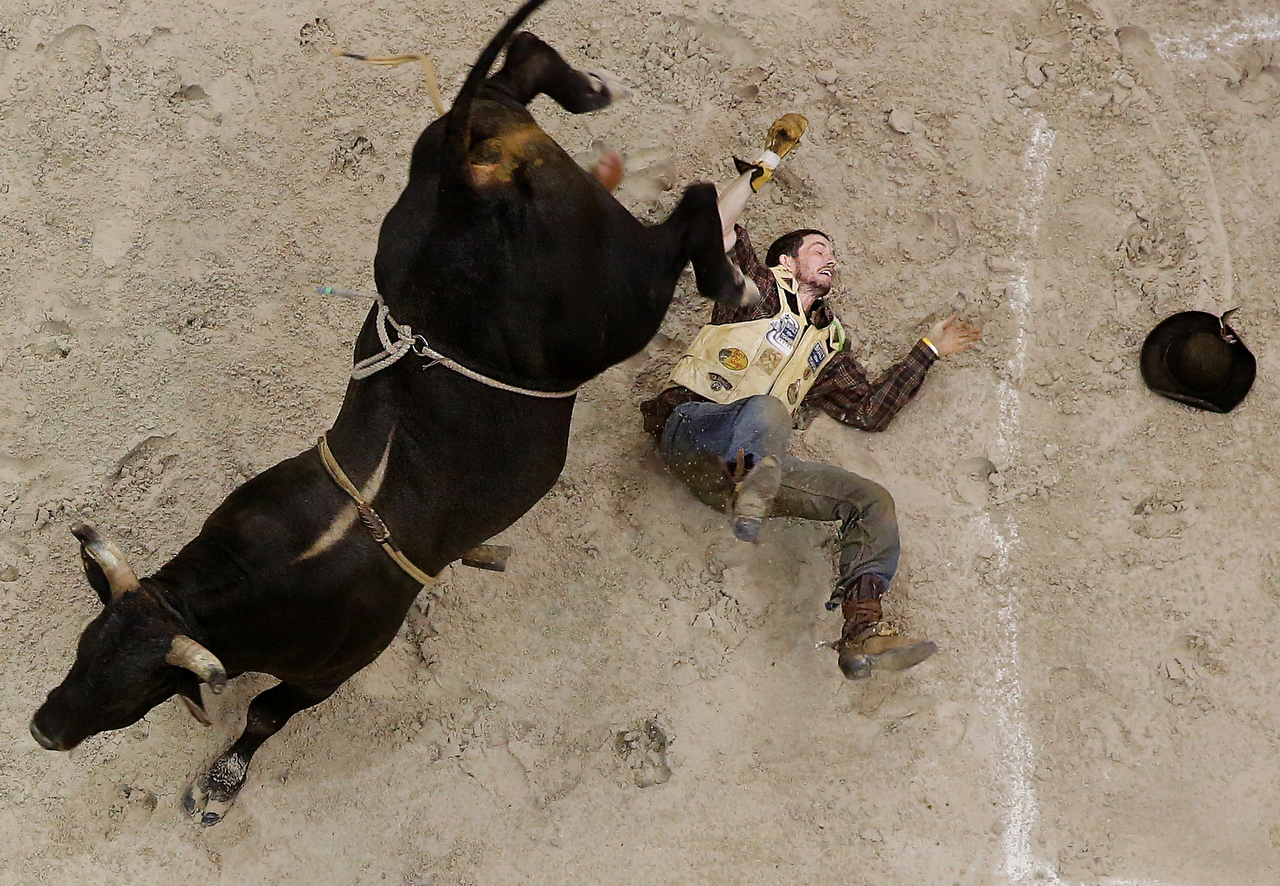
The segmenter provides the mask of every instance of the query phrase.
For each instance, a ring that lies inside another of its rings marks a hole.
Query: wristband
[[[757,164],[768,170],[772,170],[777,168],[781,161],[781,157],[773,151],[765,150],[757,160]]]
[[[922,337],[921,340],[933,353],[935,357],[940,357],[940,353],[937,347],[926,337]]]

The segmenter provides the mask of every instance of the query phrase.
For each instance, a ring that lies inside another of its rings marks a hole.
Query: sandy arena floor
[[[313,294],[318,282],[370,292],[377,225],[404,183],[412,142],[434,115],[416,68],[375,69],[329,58],[334,45],[373,54],[428,50],[450,98],[482,44],[516,4],[451,0],[298,3],[5,0],[0,26],[0,884],[825,884],[1237,886],[1280,882],[1280,653],[1273,639],[1280,600],[1280,339],[1280,15],[1268,0],[890,4],[853,0],[642,0],[637,4],[552,0],[530,25],[575,64],[608,67],[636,89],[633,99],[593,116],[570,117],[540,98],[534,112],[570,154],[608,143],[629,160],[620,199],[643,218],[663,218],[686,182],[732,178],[731,155],[758,152],[766,126],[785,110],[807,114],[812,131],[746,217],[757,241],[809,224],[832,233],[843,265],[834,300],[868,366],[886,367],[941,313],[962,310],[986,325],[982,346],[939,365],[890,431],[870,436],[821,418],[797,438],[797,450],[879,479],[897,498],[905,552],[888,611],[944,651],[909,674],[852,685],[815,641],[835,638],[828,526],[775,521],[752,548],[659,468],[637,412],[709,311],[686,285],[649,351],[589,384],[578,401],[568,466],[554,492],[500,539],[518,549],[506,575],[451,567],[380,660],[264,746],[229,819],[211,830],[188,823],[176,803],[189,779],[241,730],[246,702],[271,681],[249,675],[211,702],[211,730],[166,703],[133,728],[92,739],[67,756],[42,751],[26,733],[29,716],[70,665],[78,632],[100,605],[82,577],[69,522],[89,518],[117,539],[141,572],[165,562],[235,485],[310,445],[336,414],[365,301]],[[1197,412],[1148,393],[1136,367],[1142,338],[1163,315],[1238,307],[1234,324],[1260,361],[1253,393],[1229,416]]]

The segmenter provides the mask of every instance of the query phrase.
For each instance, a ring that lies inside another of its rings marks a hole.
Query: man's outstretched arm
[[[918,391],[930,367],[938,359],[927,345],[920,340],[905,358],[892,366],[879,378],[873,381],[868,379],[862,367],[850,353],[839,353],[828,365],[805,399],[806,403],[816,406],[842,423],[867,431],[882,431]]]
[[[801,114],[789,113],[778,119],[771,125],[766,141],[766,149],[753,165],[734,159],[741,174],[720,196],[719,204],[725,252],[732,250],[736,238],[734,229],[751,196],[770,180],[773,172],[785,156],[798,145],[801,138],[807,129],[808,121]]]
[[[931,365],[940,358],[963,352],[979,339],[982,332],[965,318],[953,316],[937,322],[913,347],[905,358],[892,366],[877,380],[869,382],[862,368],[850,353],[841,352],[825,369],[805,400],[843,423],[868,431],[883,431],[900,410],[916,395]]]
[[[735,226],[739,220],[748,202],[755,192],[752,187],[751,181],[754,170],[742,174],[720,195],[718,203],[722,226],[724,249],[726,253],[732,249],[736,241]]]

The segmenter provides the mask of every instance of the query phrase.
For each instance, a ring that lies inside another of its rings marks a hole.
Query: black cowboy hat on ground
[[[1256,376],[1256,360],[1226,321],[1234,311],[1229,311],[1220,317],[1202,311],[1189,311],[1176,314],[1162,321],[1148,336],[1143,345],[1140,362],[1143,381],[1156,393],[1201,409],[1221,413],[1229,412],[1243,400]]]

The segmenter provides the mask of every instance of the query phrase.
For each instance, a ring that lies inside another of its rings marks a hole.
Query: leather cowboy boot
[[[739,540],[750,542],[756,541],[764,519],[768,516],[781,484],[782,467],[779,459],[773,456],[765,456],[737,483],[735,494],[731,501],[732,531]],[[744,463],[740,456],[739,466]]]
[[[833,646],[837,651],[839,668],[847,679],[859,679],[872,676],[876,670],[904,670],[922,662],[937,651],[937,645],[931,641],[899,636],[896,628],[884,622],[880,598],[887,588],[882,578],[866,574],[857,577],[846,589],[837,588],[832,600],[842,595],[840,605],[845,619],[840,638]]]
[[[774,122],[769,131],[764,152],[755,163],[748,163],[734,156],[735,166],[739,174],[754,170],[751,179],[752,190],[756,192],[771,179],[772,172],[787,154],[798,145],[808,126],[808,120],[798,113],[788,113]]]

